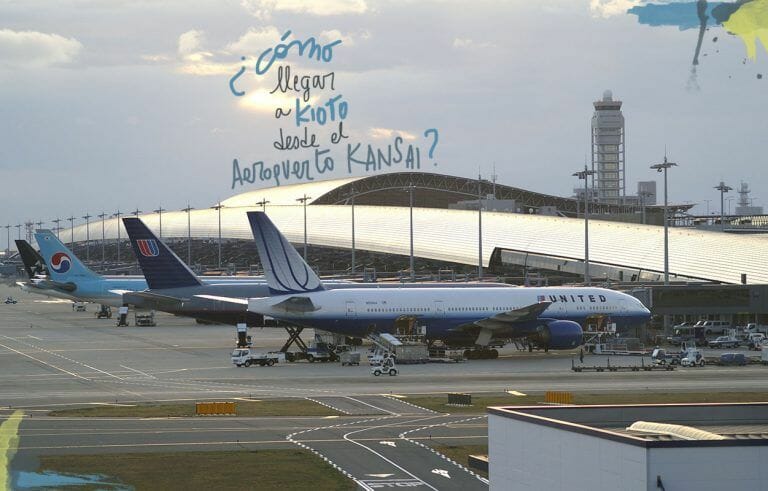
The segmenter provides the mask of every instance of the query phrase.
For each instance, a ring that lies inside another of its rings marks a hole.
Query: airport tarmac
[[[385,486],[424,487],[434,489],[486,489],[486,483],[468,470],[429,450],[429,444],[451,442],[482,445],[488,440],[485,416],[444,415],[413,406],[393,395],[514,390],[525,393],[539,393],[549,390],[590,391],[768,391],[768,368],[759,365],[740,368],[707,367],[654,372],[574,373],[570,369],[575,353],[523,353],[505,348],[499,360],[473,360],[462,363],[402,365],[400,376],[373,377],[367,365],[344,367],[337,363],[281,363],[272,367],[236,368],[228,359],[237,335],[233,326],[197,325],[194,321],[158,313],[158,327],[115,327],[115,319],[95,319],[93,304],[84,312],[74,312],[69,302],[50,299],[0,286],[0,299],[12,294],[20,303],[13,305],[0,304],[0,420],[14,408],[24,409],[18,460],[50,453],[81,453],[254,448],[289,448],[295,444],[314,451],[369,489]],[[337,409],[346,416],[330,418],[74,418],[44,417],[45,411],[76,406],[146,402],[211,400],[238,397],[257,398],[307,398]],[[254,345],[265,350],[278,349],[287,337],[282,329],[251,329]],[[640,364],[639,357],[610,357],[613,364]],[[605,364],[607,357],[588,355],[584,364]]]

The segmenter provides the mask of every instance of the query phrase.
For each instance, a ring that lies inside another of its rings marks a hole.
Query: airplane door
[[[439,300],[434,301],[435,316],[438,317],[443,317],[445,316],[443,304],[443,301]]]
[[[356,317],[356,309],[354,301],[347,301],[346,304],[346,317],[348,318],[352,318]]]

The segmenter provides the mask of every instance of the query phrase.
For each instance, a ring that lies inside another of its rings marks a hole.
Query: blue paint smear
[[[697,2],[686,2],[684,3],[658,4],[651,4],[633,7],[628,10],[629,14],[637,15],[640,24],[656,27],[663,26],[675,26],[681,30],[694,29],[699,29],[701,23],[697,11]],[[708,2],[706,14],[709,18],[721,22],[725,19],[716,19],[712,14],[712,10],[722,5],[729,5],[725,2]]]
[[[59,488],[63,486],[100,485],[101,489],[117,491],[131,491],[135,488],[123,484],[106,481],[107,476],[99,475],[80,475],[60,474],[55,472],[47,471],[40,473],[18,471],[12,473],[13,489],[34,489]]]

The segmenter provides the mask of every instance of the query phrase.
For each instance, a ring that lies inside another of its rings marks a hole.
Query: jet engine
[[[537,328],[536,333],[531,336],[531,341],[546,350],[551,349],[572,349],[582,344],[583,340],[583,331],[581,327],[577,322],[566,320],[553,320]]]

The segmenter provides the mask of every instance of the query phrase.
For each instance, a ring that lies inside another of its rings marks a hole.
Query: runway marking
[[[100,369],[93,367],[89,365],[72,359],[38,346],[19,340],[15,341],[19,343],[27,346],[63,359],[68,361],[85,367],[95,371],[109,376],[115,378],[119,380],[123,380],[122,378]],[[4,335],[0,335],[4,338],[13,340],[12,339]],[[80,377],[89,380],[91,380],[84,377]]]
[[[365,431],[382,428],[394,425],[392,424],[385,424],[357,430],[349,432],[343,435],[344,440],[346,440],[365,449],[374,454],[386,462],[405,473],[416,481],[420,482],[434,491],[438,491],[439,489],[420,479],[415,475],[385,456],[373,449],[357,441],[350,438],[351,435]],[[426,418],[420,418],[413,421],[417,421],[423,419],[431,419],[437,416],[431,416]]]
[[[27,337],[42,341],[42,339],[36,336],[31,335],[27,335]]]
[[[514,390],[507,390],[506,392],[511,395],[518,396],[525,396],[528,394]]]
[[[430,425],[400,433],[399,437],[404,440],[424,448],[439,456],[448,462],[467,472],[482,482],[487,485],[489,483],[488,479],[484,478],[473,471],[437,451],[433,448],[406,436],[408,434],[430,428],[445,426],[452,424],[457,424],[488,417],[485,415],[461,419],[457,421],[449,421],[437,424]],[[438,437],[436,438],[430,437],[430,439],[460,438],[466,438],[464,437]]]
[[[155,379],[157,378],[154,376],[139,370],[124,365],[120,365],[120,367],[127,369],[140,374],[148,378]]]
[[[8,350],[20,355],[31,359],[37,362],[55,369],[70,375],[76,378],[89,381],[89,379],[78,374],[59,367],[50,363],[44,361],[27,354],[14,349],[0,343],[0,347],[2,347]]]
[[[357,399],[350,396],[346,396],[346,398],[351,400],[365,405],[375,409],[389,414],[395,416],[399,415],[399,413],[398,413],[384,409]]]

